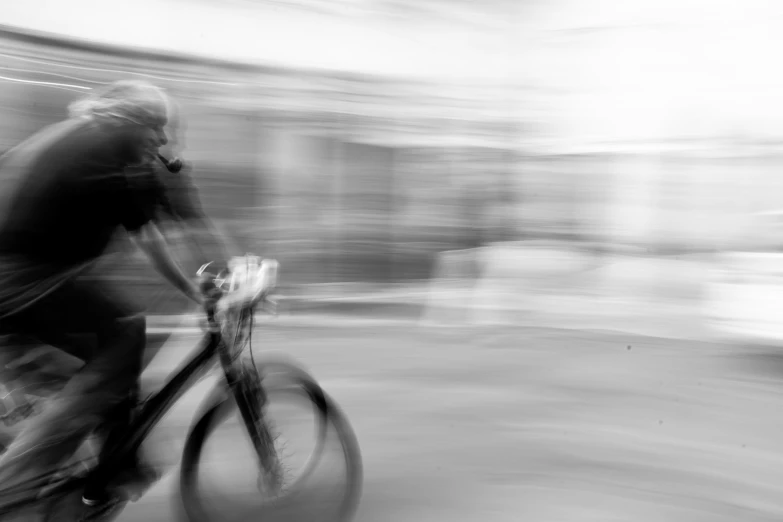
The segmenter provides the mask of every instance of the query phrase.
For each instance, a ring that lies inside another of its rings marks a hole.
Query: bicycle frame
[[[270,462],[268,448],[271,444],[268,431],[260,428],[261,408],[266,398],[255,371],[248,373],[241,364],[234,364],[238,359],[224,340],[219,322],[216,318],[216,301],[206,307],[208,330],[204,342],[204,347],[170,378],[163,388],[146,401],[136,418],[132,420],[128,435],[102,450],[97,467],[90,472],[87,478],[87,490],[102,489],[134,456],[149,433],[177,400],[201,377],[217,355],[223,370],[226,393],[232,393],[255,448],[262,467],[268,468]],[[238,309],[237,336],[245,321],[250,320],[251,335],[255,308],[255,304]],[[213,291],[220,289],[214,284],[218,277],[203,279],[201,289],[205,296],[214,295]],[[202,276],[210,263],[202,266],[197,275]]]
[[[220,323],[216,318],[218,300],[223,296],[214,284],[218,277],[202,282],[201,291],[207,300],[205,310],[209,328],[202,341],[202,348],[171,375],[165,385],[146,400],[127,428],[127,434],[113,442],[108,442],[102,450],[96,466],[85,475],[61,478],[52,483],[49,477],[45,475],[17,488],[10,488],[2,493],[9,494],[21,493],[25,487],[39,490],[35,496],[10,501],[4,505],[0,505],[0,516],[48,496],[60,494],[74,488],[82,489],[85,498],[98,498],[87,493],[103,494],[107,485],[133,461],[139,448],[151,431],[176,402],[209,370],[213,368],[216,357],[223,371],[224,382],[213,390],[209,400],[214,401],[216,397],[223,402],[233,396],[234,400],[256,449],[260,465],[266,469],[271,469],[269,464],[274,462],[269,449],[271,445],[269,430],[260,422],[263,416],[262,409],[266,402],[266,395],[255,367],[250,368],[243,364],[234,349],[245,344],[237,342],[241,327],[248,326],[251,337],[256,305],[262,296],[256,294],[247,302],[239,303],[237,333],[233,341],[227,345]],[[259,271],[266,270],[262,276],[276,277],[276,261],[271,269],[264,264]],[[208,265],[204,265],[197,275],[201,276]]]
[[[148,435],[176,401],[198,381],[211,366],[216,355],[219,356],[227,381],[228,390],[238,381],[238,371],[230,357],[219,328],[211,327],[204,337],[202,349],[188,360],[180,370],[175,373],[161,389],[144,402],[140,412],[132,422],[128,434],[112,448],[105,448],[106,456],[90,474],[88,480],[90,484],[105,485],[129,458],[134,455]]]

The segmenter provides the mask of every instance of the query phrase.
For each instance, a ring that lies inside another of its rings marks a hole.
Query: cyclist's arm
[[[183,272],[161,230],[160,211],[172,215],[172,207],[166,196],[166,189],[159,176],[155,165],[149,164],[125,170],[128,188],[124,224],[132,239],[150,259],[156,270],[174,286],[196,302],[202,302],[201,296],[195,285]]]
[[[174,286],[195,302],[202,304],[203,299],[197,285],[185,275],[170,253],[164,237],[154,223],[150,222],[131,234],[134,241],[148,256],[157,270]]]
[[[159,178],[164,187],[161,198],[163,200],[160,206],[162,213],[169,216],[173,223],[177,224],[192,252],[200,261],[199,266],[208,261],[219,262],[229,259],[229,249],[224,237],[219,232],[203,210],[198,191],[187,168],[176,175],[167,175],[163,173]]]
[[[225,241],[208,218],[199,218],[186,220],[183,222],[186,237],[198,257],[205,262],[213,261],[221,264],[230,258],[229,252]]]

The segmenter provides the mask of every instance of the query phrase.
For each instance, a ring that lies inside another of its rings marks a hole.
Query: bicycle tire
[[[305,393],[312,403],[326,427],[333,427],[338,436],[346,466],[347,480],[346,491],[341,501],[336,517],[328,522],[347,522],[353,518],[361,495],[363,472],[361,456],[357,439],[344,413],[307,372],[292,363],[271,359],[259,364],[259,369],[264,375],[264,387],[270,394],[287,389],[294,389]],[[180,507],[181,513],[188,522],[216,522],[216,518],[210,515],[200,494],[198,477],[200,461],[206,440],[237,408],[235,398],[220,392],[214,395],[201,416],[194,424],[187,438],[183,452],[179,483]],[[316,448],[319,455],[314,455],[316,464],[322,451],[326,432],[320,430]],[[295,484],[307,478],[304,473]]]

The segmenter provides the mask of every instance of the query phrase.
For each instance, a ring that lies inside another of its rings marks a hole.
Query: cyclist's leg
[[[82,338],[53,338],[44,340],[33,338],[25,339],[19,336],[3,340],[0,350],[0,383],[9,389],[23,389],[25,394],[37,396],[50,396],[52,391],[61,389],[67,382],[83,366],[90,352],[86,350],[89,346],[79,347]]]
[[[42,414],[33,419],[0,459],[0,489],[50,470],[74,453],[86,434],[98,427],[112,409],[127,402],[128,397],[137,387],[145,341],[145,323],[143,317],[136,314],[134,309],[96,283],[80,281],[69,283],[9,320],[10,327],[36,336],[45,342],[56,342],[66,335],[76,333],[91,333],[97,337],[96,349],[89,357],[86,364],[47,406]]]

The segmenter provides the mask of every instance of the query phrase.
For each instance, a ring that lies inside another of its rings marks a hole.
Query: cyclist
[[[188,261],[186,273],[195,273],[196,269],[211,260],[213,271],[225,267],[223,260],[229,259],[228,249],[201,207],[197,189],[191,178],[188,164],[180,172],[168,172],[158,160],[139,166],[132,166],[125,169],[128,177],[151,193],[152,198],[159,198],[153,220],[171,245],[175,246],[180,238],[184,239],[188,249],[184,256],[176,255],[177,261],[183,264]],[[41,382],[55,382],[72,375],[76,361],[58,350],[18,334],[6,336],[0,355],[0,366],[2,370],[2,383],[11,389],[22,387],[26,390],[35,393]],[[98,275],[116,268],[111,264],[111,259],[123,261],[128,256],[115,256],[107,259],[108,263],[100,263],[96,266]],[[0,448],[4,449],[9,437],[0,429]],[[144,360],[148,363],[155,355],[148,345]],[[176,133],[176,126],[169,120],[169,136]],[[166,233],[173,229],[178,235]],[[95,277],[96,273],[89,273],[88,277]],[[181,249],[174,248],[178,255]],[[20,406],[14,401],[13,406]]]
[[[0,219],[0,328],[8,332],[29,335],[86,360],[86,364],[17,437],[0,460],[0,490],[52,471],[74,453],[86,435],[101,428],[104,433],[104,448],[111,447],[111,440],[122,432],[135,402],[145,342],[145,321],[139,310],[97,282],[77,278],[104,252],[117,230],[123,227],[149,257],[157,270],[187,297],[201,304],[199,289],[179,268],[154,222],[155,209],[161,197],[156,190],[140,186],[126,173],[126,167],[150,163],[168,139],[164,131],[169,111],[169,100],[163,90],[144,81],[121,81],[96,90],[71,105],[69,119],[42,130],[6,154],[0,162],[0,177],[14,180],[5,192]],[[73,334],[90,334],[96,341],[94,350],[74,342]],[[92,504],[103,499],[84,499]]]

